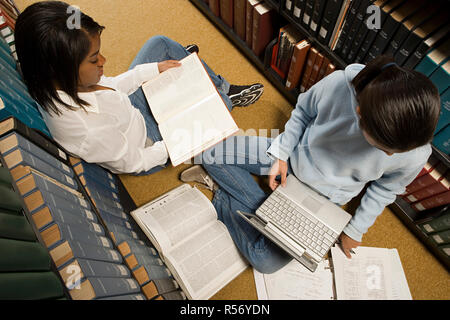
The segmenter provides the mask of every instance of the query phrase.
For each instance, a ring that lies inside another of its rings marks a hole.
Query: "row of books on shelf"
[[[4,39],[0,35],[0,119],[4,119],[10,116],[13,116],[19,119],[27,126],[31,128],[34,128],[50,137],[50,134],[38,110],[36,101],[31,97],[26,86],[23,81],[21,76],[17,68],[17,62],[13,56],[10,48]]]
[[[122,207],[119,195],[118,178],[95,164],[89,164],[79,159],[69,157],[60,149],[55,146],[48,148],[39,142],[46,139],[34,130],[20,130],[26,127],[13,117],[0,122],[0,128],[8,127],[14,129],[0,131],[0,151],[2,160],[21,199],[20,201],[11,196],[4,198],[5,203],[23,203],[25,211],[52,260],[72,299],[185,299],[185,296],[153,246],[137,233],[141,231]],[[3,125],[11,121],[16,124]]]
[[[396,0],[284,0],[283,10],[288,14],[313,37],[333,51],[347,63],[366,63],[381,54],[392,55],[398,64],[413,69],[429,50],[448,38],[449,26],[447,22],[449,18],[449,6],[448,1]]]
[[[299,89],[300,92],[304,92],[327,75],[335,71],[336,67],[320,50],[311,45],[311,43],[290,24],[280,29],[277,43],[273,47],[272,52],[270,66],[280,77],[285,83],[287,90]]]
[[[415,224],[428,239],[440,250],[444,253],[446,257],[450,257],[450,205],[445,205],[443,206],[428,210],[419,219],[415,220]]]
[[[19,12],[17,8],[12,1],[6,0],[0,0],[0,34],[1,36],[7,44],[11,51],[13,57],[17,62],[17,56],[15,46],[15,39],[14,35],[15,25]]]
[[[436,47],[447,39],[450,30],[447,22],[449,18],[449,2],[444,0],[428,2],[420,0],[310,0],[282,0],[281,11],[292,19],[296,27],[300,26],[305,32],[304,36],[315,39],[342,58],[347,63],[366,63],[382,53],[392,55],[398,64],[412,69],[422,60],[429,50]],[[211,11],[233,30],[239,38],[246,42],[248,46],[254,50],[256,55],[260,55],[267,44],[276,36],[274,27],[276,19],[277,5],[271,4],[275,1],[251,0],[207,0]]]
[[[13,189],[12,183],[12,179],[8,170],[4,167],[0,167],[0,251],[2,255],[0,258],[0,299],[64,299],[65,297],[63,285],[60,280],[57,273],[52,270],[51,265],[51,257],[46,249],[37,239],[32,227],[22,212],[22,205],[18,195]]]
[[[450,170],[447,164],[442,162],[432,154],[424,167],[418,175],[406,188],[405,192],[401,197],[416,211],[422,211],[448,204],[450,203]]]
[[[274,34],[274,26],[275,10],[269,6],[262,0],[208,0],[207,2],[213,14],[220,18],[229,28],[233,29],[239,38],[246,43],[247,46],[252,49],[256,56],[260,56],[264,51],[266,47],[273,38]]]

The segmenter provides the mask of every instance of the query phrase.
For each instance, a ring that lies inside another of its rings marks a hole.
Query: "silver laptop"
[[[336,241],[351,218],[350,214],[300,181],[292,174],[287,177],[286,187],[278,187],[256,211],[256,215],[238,211],[238,214],[262,233],[310,270],[314,272],[318,264]]]

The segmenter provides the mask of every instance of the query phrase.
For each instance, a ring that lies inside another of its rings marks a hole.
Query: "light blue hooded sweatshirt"
[[[351,64],[343,70],[334,72],[310,88],[307,92],[300,94],[295,108],[285,126],[285,131],[274,140],[267,152],[269,156],[288,161],[296,177],[337,204],[343,205],[359,194],[368,182],[369,184],[353,217],[343,231],[354,240],[361,241],[363,235],[387,206],[395,201],[396,195],[404,193],[405,187],[415,178],[426,163],[431,153],[431,146],[428,144],[407,152],[394,154],[390,156],[369,144],[364,137],[359,126],[359,117],[356,111],[357,104],[355,91],[350,81],[365,67],[360,64]]]

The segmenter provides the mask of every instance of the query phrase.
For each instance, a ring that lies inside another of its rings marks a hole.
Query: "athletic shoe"
[[[195,44],[192,44],[188,45],[184,48],[191,53],[192,53],[196,52],[198,55],[199,51],[199,47]]]
[[[264,90],[264,86],[259,83],[245,86],[230,85],[230,89],[228,95],[232,102],[232,106],[240,106],[244,107],[252,104],[256,102],[261,96]]]
[[[180,176],[180,180],[184,182],[195,182],[199,183],[203,185],[209,190],[214,191],[218,189],[218,186],[203,168],[199,165],[194,165],[194,166],[187,169],[182,172]]]

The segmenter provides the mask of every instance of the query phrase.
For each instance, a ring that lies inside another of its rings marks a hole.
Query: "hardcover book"
[[[189,299],[208,299],[244,270],[247,266],[245,259],[241,256],[232,239],[225,225],[217,219],[217,214],[212,204],[205,195],[196,188],[184,184],[130,213],[158,251],[162,259],[170,270],[180,286]]]
[[[186,161],[238,131],[238,127],[196,53],[180,60],[181,66],[176,68],[172,68],[160,74],[155,78],[143,84],[142,88],[159,128],[173,165],[176,166]]]

